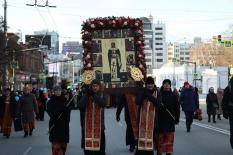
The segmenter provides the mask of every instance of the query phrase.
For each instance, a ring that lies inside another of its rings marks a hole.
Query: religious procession
[[[147,76],[146,70],[142,22],[139,18],[112,17],[89,19],[83,23],[82,34],[84,52],[83,53],[83,62],[82,83],[73,90],[68,89],[66,84],[55,85],[51,90],[31,90],[26,85],[21,92],[13,92],[8,88],[4,89],[4,93],[0,98],[0,122],[1,132],[6,139],[11,138],[12,123],[16,131],[23,131],[23,138],[32,137],[36,126],[36,122],[43,122],[47,113],[49,118],[48,131],[48,139],[51,144],[51,155],[66,155],[71,136],[70,131],[71,111],[78,110],[80,114],[80,124],[74,124],[80,126],[81,131],[79,139],[81,146],[75,149],[82,149],[83,155],[108,155],[107,148],[108,147],[105,120],[106,118],[105,111],[114,108],[114,122],[119,123],[122,119],[122,112],[124,108],[124,120],[126,127],[124,130],[125,140],[119,141],[119,143],[125,143],[129,154],[142,155],[172,155],[175,149],[176,129],[180,122],[181,111],[183,111],[186,134],[191,134],[194,119],[202,121],[202,110],[199,103],[199,94],[197,88],[191,85],[189,81],[184,81],[183,86],[179,91],[173,88],[171,79],[165,78],[161,84],[157,86],[155,83],[155,78],[151,76]],[[212,86],[206,98],[206,102],[208,118],[208,122],[216,123],[216,119],[221,120],[221,115],[230,120],[230,143],[233,149],[233,93],[232,89],[233,85],[233,78],[231,78],[228,87],[220,94],[215,94]]]

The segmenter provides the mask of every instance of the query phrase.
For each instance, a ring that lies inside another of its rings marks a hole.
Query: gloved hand
[[[94,94],[94,93],[91,89],[87,89],[86,92],[89,96],[93,96]]]
[[[116,121],[119,122],[120,120],[120,116],[117,115],[116,117]]]
[[[229,116],[227,111],[223,111],[223,117],[226,119],[228,119]]]

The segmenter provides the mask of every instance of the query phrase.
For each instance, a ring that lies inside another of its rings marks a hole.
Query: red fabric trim
[[[136,139],[138,139],[138,124],[137,119],[138,121],[137,117],[138,119],[138,107],[135,102],[136,102],[136,96],[132,94],[126,94],[126,98],[128,106],[130,118],[131,123],[133,131],[134,137]]]
[[[98,151],[100,150],[101,136],[101,114],[102,108],[94,103],[94,101],[92,97],[89,97],[86,109],[85,120],[85,149],[88,150],[93,150]]]
[[[153,142],[153,138],[154,124],[155,112],[155,108],[153,104],[149,101],[148,100],[144,100],[144,102],[141,107],[140,112],[139,130],[138,146],[138,150],[145,150],[150,151],[148,150],[153,150],[154,145]]]

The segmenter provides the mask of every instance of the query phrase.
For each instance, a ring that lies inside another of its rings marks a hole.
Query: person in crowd
[[[231,78],[228,85],[224,90],[223,96],[222,103],[223,116],[226,120],[227,119],[229,118],[230,130],[230,143],[233,150],[233,77],[231,77]]]
[[[23,116],[22,117],[22,120],[24,132],[24,137],[27,137],[29,135],[31,136],[35,127],[35,114],[39,113],[38,112],[38,110],[36,98],[33,94],[31,94],[29,89],[28,87],[24,87],[23,90],[23,94],[20,99],[19,104],[19,115]]]
[[[59,86],[55,86],[53,90],[54,90],[54,94],[50,99],[48,102],[47,111],[50,118],[49,123],[49,140],[52,144],[52,155],[65,155],[67,147],[67,143],[69,143],[69,131],[70,115],[71,109],[69,105],[65,103],[67,103],[67,99],[63,96],[61,94],[61,87]]]
[[[145,82],[146,88],[142,88],[141,93],[140,91],[136,98],[136,103],[139,107],[138,124],[138,131],[139,129],[138,136],[138,141],[136,149],[135,155],[153,155],[154,153],[154,137],[155,133],[154,129],[155,121],[155,115],[156,107],[159,107],[159,101],[160,101],[159,97],[159,93],[152,77],[147,77]]]
[[[4,134],[2,135],[5,136],[7,138],[9,138],[11,133],[11,129],[12,123],[13,120],[16,115],[15,110],[16,102],[14,98],[15,97],[11,95],[11,91],[8,87],[7,89],[5,89],[3,96],[0,97],[0,125],[1,129],[0,132]]]
[[[180,107],[177,96],[172,92],[171,87],[171,82],[169,79],[165,79],[160,90],[161,98],[161,103],[163,106],[162,105],[159,109],[158,107],[157,113],[158,121],[156,127],[156,143],[157,155],[161,155],[166,152],[166,155],[171,155],[173,152],[174,136],[175,128],[175,124],[179,124],[180,111]]]
[[[47,99],[44,94],[44,90],[42,89],[43,90],[39,90],[39,96],[37,100],[38,107],[39,111],[36,117],[37,120],[44,121],[44,113],[46,109],[46,103]]]
[[[210,87],[209,90],[209,92],[206,97],[207,110],[208,118],[208,122],[211,122],[211,115],[213,119],[212,118],[213,123],[216,123],[216,112],[219,107],[219,105],[218,101],[217,96],[214,92],[214,88],[212,87]]]
[[[191,131],[191,127],[193,120],[194,116],[194,112],[198,109],[199,105],[198,104],[198,98],[197,93],[196,93],[194,88],[186,81],[184,84],[183,89],[182,87],[181,92],[179,100],[180,103],[183,111],[184,111],[186,120],[186,128],[187,132],[189,132]]]
[[[87,90],[89,89],[89,85],[87,85],[83,83],[80,89],[80,90],[77,91],[77,99],[76,97],[77,102],[77,106],[80,111],[80,118],[81,134],[81,147],[85,152],[85,134],[84,136],[85,132],[85,108],[80,108],[79,106],[79,102],[84,95],[87,95]]]
[[[105,155],[105,134],[104,113],[104,108],[106,105],[107,99],[106,101],[106,96],[103,94],[100,81],[96,79],[91,82],[90,87],[91,88],[87,89],[85,94],[81,99],[78,104],[80,108],[84,111],[84,116],[82,121],[80,122],[83,122],[84,133],[83,138],[84,136],[84,151],[85,155],[94,155],[92,154],[99,155]],[[95,128],[95,130],[92,129]]]
[[[217,109],[217,117],[220,121],[221,120],[222,110],[221,104],[222,102],[223,94],[223,90],[220,88],[218,88],[217,91],[217,97],[219,105],[219,109]]]
[[[124,108],[124,114],[126,125],[126,146],[130,145],[129,151],[132,152],[134,151],[136,142],[136,138],[135,138],[133,130],[132,123],[131,123],[133,118],[129,117],[133,115],[130,114],[129,104],[127,101],[126,96],[123,94],[118,94],[116,95],[115,95],[118,99],[116,114],[116,121],[119,122],[120,120],[120,115],[123,108]],[[134,108],[132,107],[130,107],[130,108]],[[137,119],[136,117],[135,119]]]

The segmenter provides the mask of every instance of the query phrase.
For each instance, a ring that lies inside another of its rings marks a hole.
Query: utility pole
[[[4,27],[4,31],[3,44],[4,42],[3,49],[3,55],[6,55],[7,54],[6,51],[7,33],[7,4],[6,0],[4,0],[4,21],[3,25]],[[8,59],[6,63],[3,63],[3,76],[2,74],[3,78],[2,78],[3,80],[3,88],[4,90],[7,86],[8,88],[8,82],[7,71]]]

